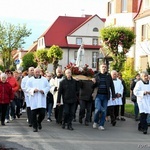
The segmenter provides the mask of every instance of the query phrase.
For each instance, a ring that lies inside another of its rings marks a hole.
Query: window
[[[93,45],[98,45],[98,39],[93,39]]]
[[[74,60],[78,59],[77,58],[77,51],[74,51]]]
[[[83,44],[82,43],[82,38],[77,38],[76,40],[76,44],[79,45]]]
[[[92,52],[92,68],[96,68],[97,63],[97,59],[99,55],[99,52]]]
[[[148,61],[148,56],[146,55],[144,56],[140,56],[140,67],[141,71],[147,70],[146,69]]]
[[[99,31],[98,28],[94,27],[96,28],[93,28],[93,32],[98,32]]]
[[[112,12],[112,3],[110,2],[108,2],[108,17]]]
[[[146,39],[150,40],[150,25],[148,24],[144,24],[143,26],[142,24],[141,35],[141,41],[146,40],[148,40]]]
[[[122,12],[127,12],[127,0],[122,0],[122,7],[121,5]]]

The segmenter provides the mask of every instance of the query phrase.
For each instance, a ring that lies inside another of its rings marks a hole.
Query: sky
[[[106,6],[105,4],[106,0],[0,0],[0,21],[10,23],[15,25],[22,24],[26,24],[27,28],[32,30],[31,31],[32,33],[29,38],[28,36],[25,40],[26,44],[21,48],[26,49],[27,49],[31,46],[33,42],[37,40],[39,36],[43,34],[48,27],[51,26],[54,21],[60,16],[75,16],[79,17],[83,15],[84,14],[93,15],[97,14],[99,17],[104,18],[106,15]]]

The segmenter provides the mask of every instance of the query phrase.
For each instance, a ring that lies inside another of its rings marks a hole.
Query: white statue
[[[76,65],[78,67],[83,67],[85,65],[84,62],[84,45],[82,44],[78,50],[77,54]]]

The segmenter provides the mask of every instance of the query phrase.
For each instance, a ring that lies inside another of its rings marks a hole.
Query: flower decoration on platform
[[[94,73],[95,72],[91,69],[93,68],[88,67],[90,66],[86,64],[82,67],[75,66],[77,65],[73,63],[69,63],[65,68],[66,69],[70,69],[72,73],[72,75],[82,75],[90,77],[93,77]]]

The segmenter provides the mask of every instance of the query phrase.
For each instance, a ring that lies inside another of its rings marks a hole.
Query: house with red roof
[[[88,66],[96,70],[96,64],[97,58],[99,55],[99,50],[101,46],[100,33],[99,31],[104,27],[105,19],[101,18],[97,15],[92,16],[90,15],[84,15],[86,16],[79,17],[63,16],[59,16],[49,28],[38,38],[37,43],[37,50],[49,48],[54,45],[56,45],[60,47],[63,51],[63,59],[59,61],[59,65],[61,65],[63,69],[69,62],[75,63],[77,56],[77,52],[82,43],[83,45],[84,43],[84,48],[85,52],[84,56],[85,58],[84,63],[90,65]],[[50,66],[50,70],[52,69]]]

